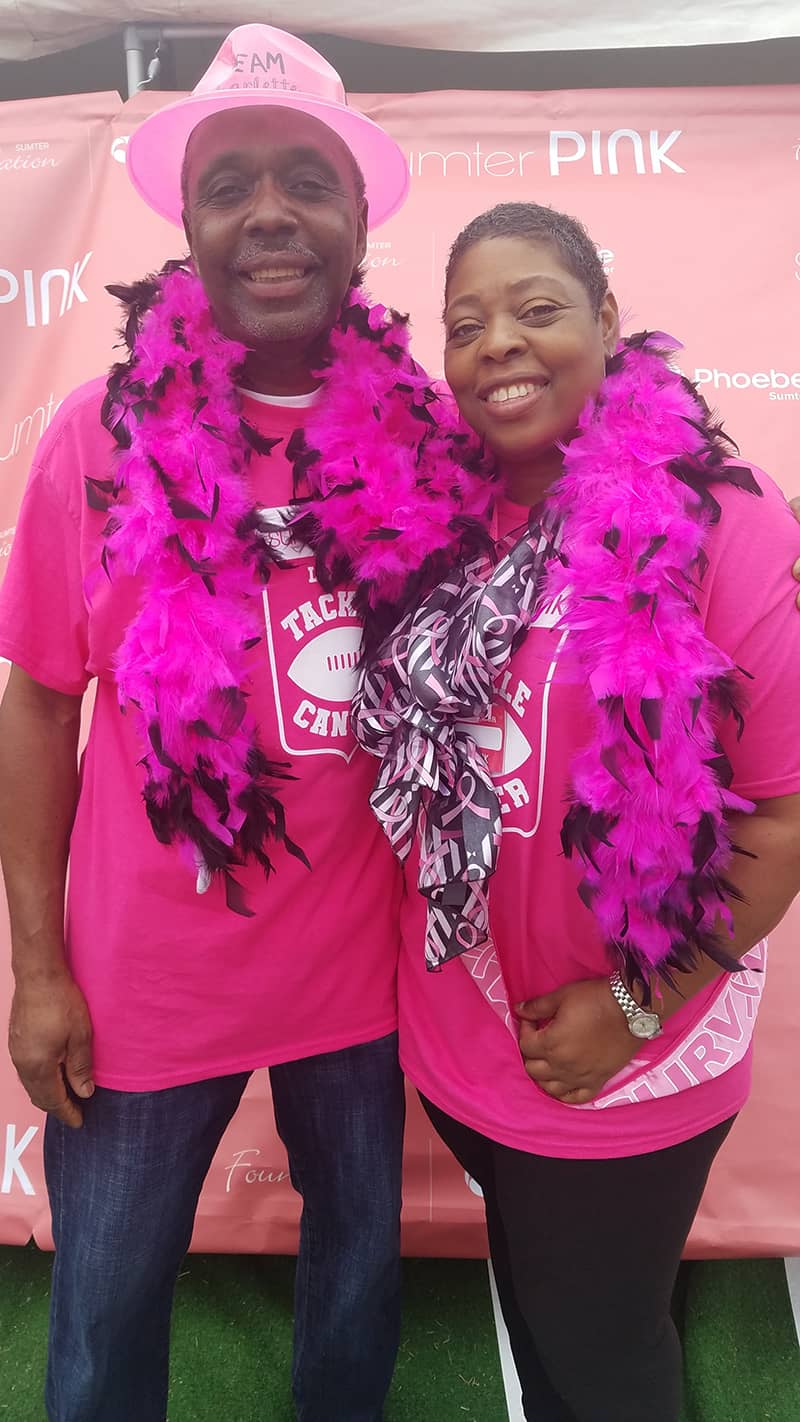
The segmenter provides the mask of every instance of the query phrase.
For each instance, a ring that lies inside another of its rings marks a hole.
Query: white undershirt
[[[282,396],[253,391],[242,387],[238,387],[239,393],[260,403],[273,406],[291,408],[306,408],[315,404],[319,396],[321,387],[307,393],[291,396]]]

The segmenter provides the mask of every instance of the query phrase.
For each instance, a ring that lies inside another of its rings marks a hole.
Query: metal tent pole
[[[135,25],[125,26],[123,33],[123,42],[126,60],[127,88],[127,97],[131,98],[140,88],[146,77],[144,51],[144,38],[139,28]]]
[[[229,31],[229,26],[219,24],[197,25],[165,25],[140,24],[125,26],[123,33],[123,42],[126,60],[128,98],[132,97],[144,84],[149,84],[159,76],[159,54],[148,67],[145,60],[146,46],[151,45],[158,46],[163,41],[189,39],[223,38]]]
[[[222,24],[192,25],[194,24],[179,25],[161,24],[157,25],[141,24],[135,27],[141,37],[147,39],[177,39],[184,38],[191,39],[224,37],[230,32],[231,26]]]

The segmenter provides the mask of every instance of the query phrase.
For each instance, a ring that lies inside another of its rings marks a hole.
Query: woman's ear
[[[618,304],[614,293],[609,290],[603,299],[598,316],[602,334],[604,350],[607,359],[614,355],[620,338],[620,321]]]

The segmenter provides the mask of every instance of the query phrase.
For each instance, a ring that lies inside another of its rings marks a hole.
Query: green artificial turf
[[[489,1292],[487,1267],[484,1261],[405,1260],[404,1269],[404,1318],[403,1339],[386,1414],[386,1422],[501,1422],[507,1415]]]
[[[290,1391],[291,1311],[293,1261],[282,1258],[199,1257],[188,1259],[178,1287],[173,1336],[169,1422],[199,1422],[223,1416],[237,1422],[268,1418],[270,1422],[293,1422]],[[404,1333],[387,1411],[386,1422],[419,1422],[427,1417],[442,1422],[487,1422],[505,1417],[503,1390],[494,1333],[485,1264],[472,1261],[406,1261],[404,1268]]]
[[[273,1257],[189,1256],[179,1279],[174,1324],[169,1422],[293,1422],[289,1387],[293,1260]],[[676,1311],[684,1338],[687,1379],[686,1422],[800,1422],[800,1360],[781,1260],[695,1263],[683,1267]],[[385,1422],[504,1422],[506,1415],[485,1263],[472,1261],[410,1260],[405,1261],[405,1317],[402,1344]],[[50,1258],[31,1247],[0,1249],[0,1418],[16,1422],[42,1422],[41,1385],[44,1362]]]
[[[51,1257],[42,1253],[32,1244],[26,1248],[0,1247],[0,1418],[9,1422],[39,1422],[45,1415],[40,1401],[45,1355]]]
[[[800,1422],[800,1352],[791,1311],[784,1268],[781,1260],[745,1260],[696,1263],[684,1267],[688,1274],[685,1302],[684,1342],[687,1422]]]

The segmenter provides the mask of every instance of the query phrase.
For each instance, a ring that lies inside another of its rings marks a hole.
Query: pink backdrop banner
[[[416,354],[435,375],[441,372],[440,312],[443,268],[449,243],[466,220],[499,200],[535,199],[579,215],[597,242],[631,330],[645,325],[677,334],[685,344],[683,367],[724,416],[744,455],[769,470],[789,493],[800,492],[797,446],[800,441],[800,86],[769,88],[493,94],[444,92],[409,96],[360,96],[359,106],[393,133],[407,153],[412,179],[410,202],[369,244],[369,284],[374,296],[413,312]],[[146,210],[127,182],[124,156],[130,134],[146,114],[172,96],[144,93],[127,105],[110,93],[0,104],[0,561],[9,555],[22,488],[36,442],[70,388],[109,366],[118,316],[104,284],[138,276],[184,251],[182,235]],[[796,905],[771,942],[769,979],[758,1033],[754,1092],[717,1163],[688,1248],[696,1256],[800,1253],[800,1093],[794,1090],[800,998],[799,911]],[[256,1073],[215,1159],[201,1201],[193,1247],[217,1251],[290,1252],[295,1248],[298,1207],[272,1121],[266,1073]],[[408,1254],[482,1255],[486,1243],[475,1189],[434,1137],[417,1103],[411,1099],[406,1157],[404,1244]],[[42,1117],[28,1103],[3,1053],[0,1070],[0,1242],[51,1241],[41,1162]],[[0,945],[0,1017],[11,999],[6,923]]]

